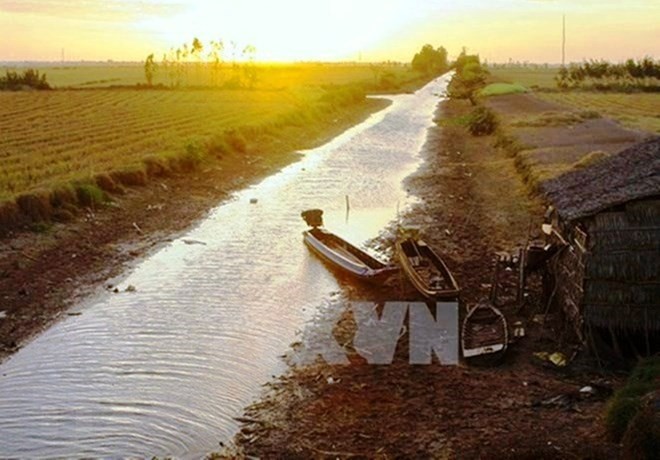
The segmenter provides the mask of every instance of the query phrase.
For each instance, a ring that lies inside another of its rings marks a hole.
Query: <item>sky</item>
[[[562,14],[566,14],[567,62],[601,58],[614,61],[649,56],[660,58],[660,0],[310,0],[0,0],[0,60],[60,60],[63,53],[66,60],[142,60],[153,51],[157,56],[198,36],[202,41],[222,40],[228,45],[233,41],[238,49],[250,43],[257,48],[257,58],[264,61],[337,60],[379,61],[384,60],[409,61],[414,53],[426,43],[447,48],[452,57],[464,46],[491,62],[517,61],[558,63],[561,59]]]

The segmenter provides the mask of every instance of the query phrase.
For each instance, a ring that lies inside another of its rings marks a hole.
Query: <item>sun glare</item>
[[[371,0],[356,2],[348,0],[338,0],[334,2],[312,2],[304,0],[284,0],[280,2],[267,2],[255,0],[240,2],[220,2],[199,0],[192,3],[183,11],[175,16],[141,21],[136,27],[152,31],[168,46],[176,46],[197,36],[204,41],[221,39],[228,43],[232,41],[241,46],[251,44],[257,47],[258,59],[267,61],[359,59],[361,54],[374,47],[389,35],[401,29],[418,15],[403,2],[392,2],[385,4]]]

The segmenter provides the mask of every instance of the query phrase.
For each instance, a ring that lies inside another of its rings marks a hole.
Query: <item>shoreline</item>
[[[206,165],[196,171],[151,179],[146,185],[127,188],[125,195],[115,196],[110,204],[98,210],[88,209],[74,222],[54,225],[52,229],[44,233],[20,231],[0,239],[0,298],[4,315],[0,319],[0,364],[33,338],[63,316],[70,307],[92,295],[100,289],[114,290],[113,280],[129,270],[132,265],[205,218],[209,211],[231,198],[232,194],[273,174],[300,158],[298,151],[322,144],[388,106],[390,102],[382,98],[367,98],[363,103],[343,109],[321,130],[303,127],[289,128],[287,146],[296,145],[296,150],[289,150],[276,142],[244,160],[237,158],[230,168],[221,168],[212,164]]]
[[[231,446],[210,458],[258,457],[267,458],[526,458],[555,458],[559,455],[609,459],[620,448],[607,440],[601,421],[608,390],[593,397],[581,399],[578,392],[583,385],[596,384],[609,389],[621,382],[615,377],[598,374],[585,364],[578,370],[550,368],[532,355],[537,351],[570,350],[570,344],[556,342],[561,330],[558,323],[538,324],[532,319],[544,310],[531,291],[529,303],[520,311],[502,308],[510,323],[521,320],[528,335],[513,346],[500,367],[480,368],[465,366],[412,366],[407,362],[406,334],[398,344],[393,364],[386,366],[369,365],[351,348],[356,326],[351,314],[344,314],[332,330],[337,342],[347,344],[348,365],[330,365],[320,361],[305,367],[290,366],[284,375],[267,384],[260,399],[244,410],[241,429]],[[525,243],[530,228],[539,228],[544,207],[522,178],[514,157],[504,150],[493,147],[495,136],[471,137],[462,126],[431,127],[422,154],[422,165],[404,184],[420,201],[401,218],[405,224],[418,227],[427,242],[442,253],[462,289],[461,310],[487,295],[496,251],[509,251]],[[437,114],[446,118],[463,116],[471,109],[464,101],[441,101]],[[305,328],[320,329],[321,324],[311,323]],[[551,402],[558,396],[563,402]],[[289,353],[295,352],[295,343]]]

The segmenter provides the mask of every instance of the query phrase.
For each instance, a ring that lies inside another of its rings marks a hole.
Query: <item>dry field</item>
[[[307,125],[322,129],[334,109],[362,101],[364,92],[387,73],[404,87],[421,83],[419,76],[403,66],[390,66],[302,64],[259,66],[256,88],[251,89],[141,89],[134,87],[80,89],[88,86],[117,84],[126,85],[144,82],[142,65],[41,68],[55,86],[72,88],[47,91],[0,92],[0,204],[22,193],[37,190],[47,191],[73,181],[86,180],[98,174],[122,169],[140,167],[145,157],[169,157],[189,150],[191,145],[202,150],[210,139],[236,129],[240,130],[239,144],[256,136],[277,139],[278,145],[288,143],[285,127]],[[204,75],[204,70],[191,65],[186,71],[189,84],[195,84],[194,78]],[[238,76],[243,69],[223,69],[228,79],[234,71]]]
[[[290,88],[335,84],[357,83],[368,84],[377,83],[382,75],[389,72],[400,81],[405,81],[418,76],[410,70],[409,66],[381,64],[350,64],[311,63],[307,64],[258,64],[256,68],[257,78],[256,85],[257,89]],[[41,73],[46,73],[49,83],[57,88],[91,88],[145,84],[145,75],[142,63],[110,64],[74,64],[41,66],[37,68]],[[207,85],[212,81],[209,72],[201,65],[190,63],[182,82],[194,85]],[[220,69],[216,83],[221,85],[242,72],[241,66],[233,67],[231,63],[224,63]],[[154,76],[154,84],[162,84],[169,85],[170,80],[165,69],[160,65]],[[0,73],[4,74],[7,69],[21,71],[21,67],[0,67]]]
[[[227,129],[250,125],[255,126],[274,121],[296,111],[309,110],[319,97],[318,91],[159,91],[121,90],[91,90],[87,91],[16,92],[0,92],[0,106],[4,107],[0,115],[0,201],[34,188],[50,188],[61,183],[120,168],[138,165],[145,156],[174,154],[184,149],[186,144],[204,139]]]
[[[554,78],[557,73],[557,68],[546,68],[541,66],[536,68],[530,67],[489,68],[494,81],[512,83],[522,85],[534,91],[536,96],[547,101],[581,111],[589,111],[596,112],[602,116],[616,120],[625,127],[650,133],[660,134],[660,93],[627,93],[612,91],[586,91],[580,90],[558,91]]]
[[[557,93],[537,93],[539,97],[548,101],[575,108],[579,110],[586,110],[598,112],[601,116],[616,120],[626,127],[651,133],[660,134],[660,93],[605,93],[572,91]]]

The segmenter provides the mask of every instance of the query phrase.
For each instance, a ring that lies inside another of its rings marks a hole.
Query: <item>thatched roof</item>
[[[564,220],[571,221],[595,214],[601,211],[633,200],[660,195],[660,137],[656,137],[622,151],[585,168],[569,172],[542,185],[541,188]]]

